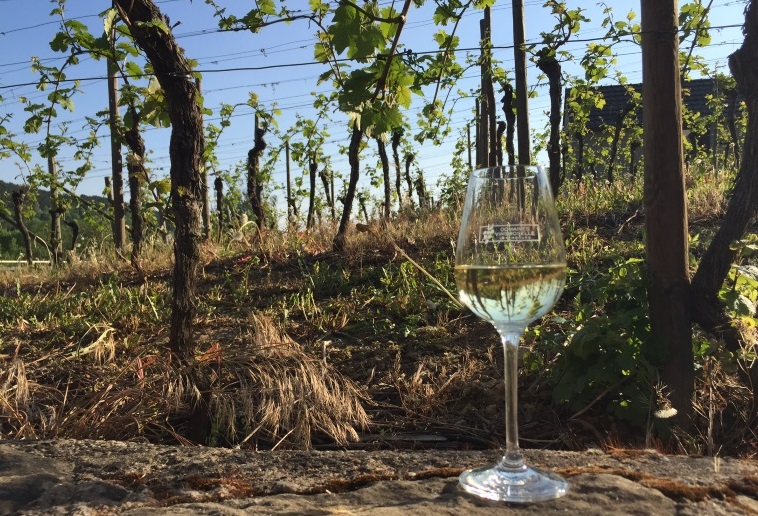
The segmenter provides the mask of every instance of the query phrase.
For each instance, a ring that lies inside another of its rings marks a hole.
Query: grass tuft
[[[234,445],[261,440],[281,445],[310,448],[314,436],[326,436],[340,444],[359,439],[355,428],[364,429],[370,422],[362,404],[367,401],[365,394],[357,385],[304,349],[266,317],[252,316],[250,322],[252,333],[248,344],[240,349],[233,348],[208,357],[204,362],[215,378],[211,396],[211,411],[214,415],[216,437]]]

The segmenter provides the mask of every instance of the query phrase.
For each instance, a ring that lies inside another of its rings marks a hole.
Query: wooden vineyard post
[[[654,345],[667,347],[667,359],[661,370],[662,381],[666,386],[671,404],[678,412],[677,419],[680,425],[687,426],[692,409],[692,397],[694,390],[694,357],[692,349],[691,300],[688,255],[688,238],[682,138],[682,107],[678,54],[678,0],[642,0],[642,42],[644,161],[644,198],[648,276],[648,294],[651,330]]]

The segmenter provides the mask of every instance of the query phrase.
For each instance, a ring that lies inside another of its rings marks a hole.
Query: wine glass
[[[568,492],[568,484],[561,476],[526,465],[518,441],[517,400],[517,377],[518,343],[528,324],[546,314],[558,300],[564,288],[566,276],[566,257],[556,209],[545,169],[538,166],[517,165],[485,168],[473,171],[470,175],[456,251],[455,277],[461,301],[479,317],[491,323],[502,338],[505,360],[505,399],[506,453],[497,465],[465,470],[458,480],[466,491],[487,499],[512,502],[533,502],[558,498]]]

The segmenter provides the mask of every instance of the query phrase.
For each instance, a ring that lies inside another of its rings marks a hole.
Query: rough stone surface
[[[652,451],[582,452],[526,451],[530,464],[551,469],[568,477],[572,488],[567,497],[538,504],[516,505],[488,502],[465,494],[457,485],[457,475],[466,467],[492,463],[499,458],[497,452],[431,451],[383,451],[260,452],[212,448],[159,446],[140,443],[60,440],[52,441],[0,441],[0,514],[234,515],[247,514],[336,515],[358,514],[383,515],[533,514],[632,515],[713,515],[758,514],[758,465],[757,461],[661,455]]]

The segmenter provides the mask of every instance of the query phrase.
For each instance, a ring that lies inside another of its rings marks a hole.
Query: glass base
[[[557,474],[524,465],[514,468],[503,467],[502,463],[495,466],[475,468],[464,471],[459,478],[459,482],[465,491],[489,500],[523,503],[537,502],[559,498],[567,493],[569,489],[567,481]]]

